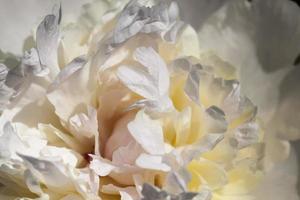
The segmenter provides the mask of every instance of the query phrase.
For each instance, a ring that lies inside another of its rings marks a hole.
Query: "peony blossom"
[[[285,16],[286,12],[299,10],[290,1],[276,0],[274,6],[283,10],[263,14],[265,10],[273,5],[270,1],[221,1],[217,3],[202,2],[196,5],[207,12],[201,13],[201,20],[195,22],[193,14],[187,15],[191,5],[179,1],[140,1],[96,0],[83,6],[80,16],[75,19],[64,19],[64,5],[54,5],[51,14],[46,15],[35,28],[22,56],[4,54],[0,68],[0,192],[1,199],[47,199],[52,200],[85,199],[90,200],[111,199],[134,200],[178,199],[191,200],[242,200],[282,198],[267,193],[276,190],[289,199],[297,199],[296,186],[297,167],[288,139],[298,139],[297,123],[289,122],[286,111],[290,109],[290,101],[296,101],[294,96],[286,96],[281,104],[274,84],[265,80],[277,78],[281,80],[291,71],[290,67],[280,69],[280,73],[268,75],[258,70],[262,66],[278,68],[289,64],[296,55],[285,53],[286,48],[292,48],[294,53],[299,53],[295,35],[282,48],[272,51],[276,37],[269,36],[270,46],[261,44],[269,30],[263,26],[278,13],[282,11],[282,28],[274,27],[274,33],[284,40],[291,33],[282,29],[291,23]],[[252,88],[266,82],[265,88]],[[245,27],[253,27],[249,31],[245,33]],[[282,161],[286,161],[288,168],[282,165]]]

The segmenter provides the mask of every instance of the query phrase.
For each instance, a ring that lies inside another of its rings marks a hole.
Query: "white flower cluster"
[[[54,7],[52,14],[46,16],[36,29],[35,44],[18,59],[18,64],[13,67],[6,63],[0,64],[0,108],[2,113],[0,117],[0,199],[91,200],[110,199],[135,200],[141,199],[148,200],[250,200],[256,198],[257,192],[267,172],[273,164],[273,157],[266,155],[276,141],[282,148],[283,143],[272,136],[265,135],[264,121],[258,118],[258,108],[243,93],[239,82],[240,62],[229,62],[223,59],[232,56],[218,45],[210,37],[219,39],[221,35],[213,35],[216,28],[222,29],[221,21],[227,21],[222,14],[238,6],[249,11],[255,7],[255,3],[232,1],[209,19],[207,24],[201,24],[204,28],[198,33],[188,24],[180,20],[178,4],[174,1],[153,1],[133,0],[129,2],[114,0],[110,1],[97,0],[85,6],[82,14],[74,24],[63,24],[63,13],[60,6]],[[289,152],[280,152],[277,159],[281,159]],[[214,11],[222,5],[213,5]],[[271,145],[267,142],[266,138],[272,141]]]

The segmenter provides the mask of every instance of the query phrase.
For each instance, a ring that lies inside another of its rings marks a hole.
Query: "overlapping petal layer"
[[[187,199],[216,200],[231,199],[248,200],[260,195],[261,183],[269,182],[263,176],[276,162],[289,156],[289,143],[277,139],[272,132],[284,132],[286,124],[281,122],[272,110],[256,92],[266,91],[267,85],[261,90],[252,90],[253,81],[259,84],[267,77],[262,71],[258,71],[258,79],[248,74],[256,67],[266,67],[266,71],[275,70],[271,77],[282,78],[289,69],[298,51],[297,36],[289,27],[299,25],[288,20],[289,16],[297,16],[297,9],[293,4],[278,0],[273,4],[268,1],[255,1],[251,3],[242,1],[221,1],[215,4],[203,0],[202,5],[209,6],[202,16],[199,33],[179,19],[179,7],[174,1],[134,1],[96,1],[84,7],[82,14],[74,24],[61,23],[61,9],[57,5],[52,14],[47,15],[38,27],[36,33],[36,47],[25,53],[16,67],[0,64],[0,100],[2,112],[0,119],[0,193],[4,198],[47,199],[146,199]],[[277,38],[283,39],[282,48],[272,51]],[[280,122],[270,130],[266,119]],[[275,155],[273,148],[275,143],[284,151]],[[268,27],[278,17],[282,22],[276,27]],[[270,106],[279,101],[274,95]],[[270,37],[265,37],[272,29],[275,34]],[[271,8],[269,13],[265,13],[266,8]],[[243,95],[244,90],[251,100]],[[252,98],[258,107],[252,104]],[[290,41],[283,40],[288,36]],[[278,70],[282,66],[287,69]]]

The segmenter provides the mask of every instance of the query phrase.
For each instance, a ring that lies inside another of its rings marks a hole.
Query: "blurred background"
[[[300,167],[300,140],[297,141],[293,142],[292,143],[292,144],[294,147],[297,153],[297,156],[299,165]],[[299,192],[299,196],[300,194],[300,174],[299,172],[298,184]],[[300,1],[298,0],[291,0],[294,2],[300,7]]]

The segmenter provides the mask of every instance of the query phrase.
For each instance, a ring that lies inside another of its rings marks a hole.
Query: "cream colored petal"
[[[165,33],[171,29],[173,24],[177,21],[178,11],[176,2],[162,2],[153,6],[149,7],[148,2],[130,1],[124,8],[120,14],[112,35],[109,40],[111,48],[121,44],[139,33],[144,33],[148,34],[153,33],[159,34],[163,37]]]
[[[250,170],[252,169],[245,169],[241,168],[232,169],[232,170],[228,172],[228,184],[223,187],[220,191],[219,194],[223,197],[235,197],[235,198],[239,197],[248,196],[252,198],[253,200],[254,196],[250,194],[255,188],[261,180],[262,174],[258,172],[258,174]]]
[[[77,57],[82,55],[86,55],[88,52],[88,48],[87,44],[88,34],[86,28],[78,26],[74,24],[70,24],[68,25],[63,27],[61,35],[62,39],[61,38],[59,49],[60,63],[60,67],[63,67]]]
[[[166,172],[170,171],[171,169],[169,166],[164,163],[163,162],[163,157],[154,155],[150,155],[148,154],[142,153],[137,159],[135,162],[137,166],[145,169],[161,171]]]
[[[138,143],[134,141],[133,141],[128,144],[128,145],[124,147],[120,147],[116,150],[114,152],[112,156],[112,162],[118,165],[122,165],[126,164],[130,165],[134,165],[136,160],[139,156],[140,154],[144,152],[144,151]]]
[[[227,172],[221,166],[216,163],[203,159],[204,160],[199,159],[201,160],[195,160],[190,163],[187,168],[190,173],[192,178],[190,184],[189,182],[189,187],[192,191],[197,192],[201,188],[205,187],[204,188],[208,186],[211,190],[217,190],[221,188],[225,185],[226,185],[228,181],[227,176]]]
[[[200,67],[202,66],[198,65],[194,65],[196,66],[192,66],[188,74],[188,76],[185,85],[184,90],[187,96],[197,104],[199,104],[200,100],[200,93],[199,95],[200,89],[199,91],[200,83],[201,74]]]
[[[136,68],[123,66],[118,69],[118,76],[123,83],[129,88],[133,91],[148,99],[154,100],[158,100],[162,96],[168,94],[169,86],[169,73],[165,63],[156,51],[150,47],[141,47],[136,49],[134,53],[134,57],[139,63],[143,65],[144,69],[142,68]]]
[[[116,166],[115,166],[109,161],[97,156],[92,156],[93,159],[90,164],[90,168],[95,171],[95,173],[99,175],[100,176],[106,176],[110,174],[115,168],[116,170]]]
[[[197,158],[202,154],[208,152],[209,152],[215,148],[224,138],[224,134],[220,133],[216,133],[218,134],[207,134],[200,139],[198,141],[191,145],[183,147],[181,155],[181,158],[183,162],[183,165],[185,165],[189,163],[196,158]]]
[[[48,84],[48,81],[43,79],[32,79],[29,87],[26,82],[24,83],[25,87],[9,104],[7,110],[4,111],[2,116],[13,122],[19,122],[24,123],[31,127],[35,127],[39,123],[51,123],[55,125],[60,124],[53,112],[53,109],[51,105],[45,97],[46,88]],[[35,117],[28,117],[29,112]],[[15,81],[14,79],[9,81]],[[45,113],[49,113],[46,116]]]
[[[102,191],[103,192],[109,194],[119,194],[121,196],[121,200],[135,200],[139,199],[139,196],[135,188],[136,187],[119,187],[112,184],[108,184],[110,185],[103,185],[101,189]]]
[[[186,25],[186,26],[178,39],[177,46],[178,44],[178,52],[179,50],[177,57],[188,56],[190,56],[199,57],[200,53],[199,45],[199,41],[198,39],[196,30],[191,26],[190,25]]]
[[[1,160],[4,159],[12,158],[16,159],[17,155],[17,151],[21,151],[20,152],[24,151],[26,148],[17,134],[10,123],[7,122],[1,131],[0,149],[1,154],[0,155]]]
[[[81,61],[83,60],[79,58],[73,60],[58,76],[56,80],[49,88],[50,88],[47,94],[47,98],[52,104],[55,108],[56,113],[65,125],[69,120],[71,116],[77,113],[80,113],[85,111],[87,105],[93,106],[95,100],[94,99],[96,83],[95,77],[96,75],[90,63],[84,64],[86,63]]]
[[[53,146],[47,146],[40,151],[40,156],[42,157],[51,158],[55,158],[59,157],[59,159],[63,164],[68,165],[75,168],[75,167],[80,165],[83,161],[83,157],[78,153],[72,150],[65,148],[61,148]]]
[[[121,48],[119,49],[115,52],[113,52],[113,54],[108,57],[108,58],[100,68],[104,71],[105,70],[111,67],[115,66],[119,64],[129,56],[129,50],[125,48]]]
[[[144,66],[147,70],[150,76],[154,79],[155,83],[155,85],[159,91],[159,95],[163,96],[164,95],[168,93],[169,87],[169,73],[166,65],[164,61],[160,56],[154,49],[145,47],[140,47],[135,50],[134,55],[134,59]]]
[[[133,120],[134,120],[136,113],[134,112],[129,112],[124,115],[115,123],[112,131],[109,138],[108,139],[103,145],[104,145],[104,157],[108,159],[111,159],[118,154],[120,154],[115,151],[120,151],[117,149],[126,149],[130,150],[126,147],[134,147],[136,142],[134,140],[127,127],[128,123]],[[134,151],[133,154],[135,154]]]
[[[61,200],[82,200],[84,199],[80,196],[75,194],[69,194],[60,199]]]
[[[99,196],[99,185],[100,183],[98,175],[91,170],[91,169],[87,167],[85,168],[78,169],[78,171],[75,171],[73,175],[73,184],[75,185],[76,191],[84,198],[82,199],[101,200],[101,199]]]
[[[158,95],[159,97],[158,90],[158,89],[152,77],[143,70],[140,69],[127,66],[122,66],[118,68],[118,76],[121,81],[131,90],[136,93],[148,99],[156,99]]]
[[[41,198],[49,199],[49,196],[43,192],[43,191],[39,182],[29,170],[26,170],[24,174],[24,179],[26,180],[26,184],[31,192],[32,192],[41,196]]]
[[[205,66],[208,66],[214,69],[215,74],[219,77],[221,77],[225,79],[226,80],[230,80],[238,78],[236,73],[237,69],[231,64],[223,60],[215,54],[212,52],[207,52],[202,54],[201,55],[199,59],[201,64]]]
[[[71,117],[69,121],[70,127],[70,129],[73,135],[79,139],[82,137],[90,138],[94,138],[98,133],[98,126],[97,113],[96,109],[92,107],[88,107],[87,110],[87,114],[83,113],[80,113]]]
[[[142,110],[137,113],[136,117],[133,121],[128,124],[128,129],[131,134],[136,141],[141,145],[144,150],[153,155],[161,155],[165,153],[164,144],[163,131],[161,126],[158,121],[153,120]]]
[[[64,187],[65,190],[71,190],[72,186],[71,180],[67,177],[66,169],[62,167],[62,165],[58,162],[53,161],[49,161],[44,159],[35,158],[30,156],[24,155],[19,154],[19,155],[24,161],[26,165],[37,179],[43,183],[58,190],[62,190],[64,189],[59,187]]]
[[[88,153],[92,151],[92,146],[88,145],[82,145],[83,142],[87,142],[85,141],[79,141],[75,138],[69,134],[65,133],[51,125],[47,124],[39,124],[39,130],[45,134],[50,144],[53,145],[59,146],[68,147],[80,153]]]
[[[174,128],[176,132],[175,145],[178,146],[186,144],[188,140],[190,129],[191,123],[191,119],[192,111],[190,107],[188,107],[185,109],[180,113],[178,115],[175,119],[173,123],[174,123]]]
[[[1,182],[2,185],[0,191],[1,189],[1,194],[5,196],[14,196],[15,198],[19,195],[27,196],[29,197],[33,197],[33,195],[28,188],[25,181],[24,176],[24,170],[22,169],[23,165],[19,163],[11,162],[6,163],[8,164],[1,164],[0,170]]]
[[[61,11],[59,6],[56,6],[53,14],[47,15],[39,25],[37,28],[36,35],[36,44],[39,57],[41,65],[46,67],[49,69],[50,73],[49,75],[52,80],[59,72],[58,59],[58,51],[57,53],[59,42],[59,27],[61,16]]]
[[[121,184],[126,185],[130,185],[134,184],[133,175],[141,173],[141,169],[135,166],[127,165],[117,165],[111,161],[98,156],[90,155],[93,159],[91,162],[90,167],[97,175],[105,177],[105,176],[109,176],[116,181]]]

